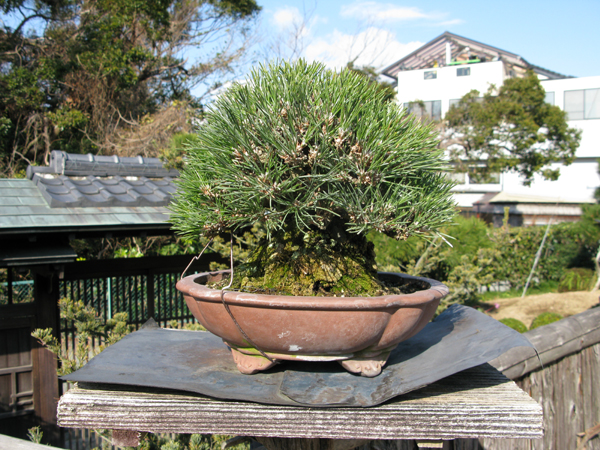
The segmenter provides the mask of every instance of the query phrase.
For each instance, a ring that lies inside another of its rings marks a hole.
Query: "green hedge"
[[[547,226],[511,227],[506,224],[498,228],[491,227],[480,219],[457,216],[455,225],[441,231],[453,237],[451,247],[440,238],[431,242],[419,241],[413,238],[399,242],[380,235],[370,236],[374,243],[379,269],[387,271],[400,271],[433,278],[447,283],[452,290],[445,303],[468,303],[477,300],[481,286],[489,285],[494,282],[508,281],[512,288],[520,289],[524,286]],[[534,284],[547,281],[559,282],[571,268],[593,269],[595,256],[600,238],[600,227],[596,224],[600,217],[600,205],[585,206],[581,221],[571,223],[560,223],[551,226],[542,254],[534,275]]]
[[[558,286],[558,292],[567,292],[588,290],[592,288],[595,281],[595,273],[593,270],[585,268],[572,268],[566,270],[560,278]]]
[[[520,333],[524,333],[524,332],[528,331],[527,327],[523,322],[513,318],[506,318],[504,319],[500,319],[499,321],[505,325]]]

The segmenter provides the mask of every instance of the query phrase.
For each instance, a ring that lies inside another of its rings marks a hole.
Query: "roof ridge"
[[[481,51],[496,53],[498,57],[503,57],[512,59],[518,61],[526,68],[539,71],[540,73],[551,75],[557,78],[567,78],[569,77],[554,71],[552,71],[530,63],[524,58],[516,53],[510,52],[494,46],[487,44],[446,31],[445,32],[421,46],[417,49],[390,65],[384,68],[380,73],[391,78],[397,78],[398,72],[402,71],[402,67],[403,63],[417,57],[420,53],[424,53],[427,48],[436,46],[445,40],[455,44],[468,46],[472,45],[481,47]]]
[[[77,154],[54,150],[51,154],[49,165],[44,167],[32,166],[27,167],[27,178],[33,179],[34,175],[43,173],[76,176],[99,176],[103,177],[112,176],[144,176],[150,178],[179,177],[179,170],[165,168],[162,162],[159,158],[136,156],[138,157],[123,157],[116,155],[109,156],[86,154]]]

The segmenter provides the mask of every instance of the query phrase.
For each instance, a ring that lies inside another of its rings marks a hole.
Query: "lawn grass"
[[[502,292],[488,292],[481,294],[480,299],[481,302],[486,303],[490,302],[496,299],[502,299],[506,298],[521,297],[523,289],[520,289],[512,289]],[[528,289],[526,295],[538,295],[548,293],[554,293],[558,292],[558,281],[545,281],[537,285],[531,286]]]

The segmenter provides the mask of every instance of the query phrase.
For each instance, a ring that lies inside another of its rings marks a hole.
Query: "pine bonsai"
[[[300,62],[261,67],[253,72],[245,84],[237,84],[221,95],[207,114],[207,122],[198,133],[198,138],[188,150],[186,163],[178,183],[178,194],[171,207],[171,222],[180,234],[190,237],[210,237],[229,232],[238,233],[258,222],[266,237],[252,250],[250,260],[236,271],[235,286],[239,289],[262,288],[295,295],[373,295],[381,293],[381,284],[377,277],[373,248],[365,236],[372,229],[398,239],[405,239],[412,234],[431,238],[439,227],[452,221],[455,208],[450,191],[452,185],[443,174],[445,165],[432,128],[423,125],[394,103],[385,102],[383,93],[365,77],[348,70],[337,73],[328,70],[321,64]]]

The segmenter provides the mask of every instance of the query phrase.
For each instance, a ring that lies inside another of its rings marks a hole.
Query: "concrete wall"
[[[582,131],[582,139],[577,154],[577,158],[587,157],[600,158],[600,119],[590,119],[586,120],[570,120],[569,125]],[[564,110],[564,92],[567,91],[583,89],[595,89],[600,88],[600,76],[594,76],[592,77],[587,77],[556,80],[548,80],[540,82],[547,92],[554,92],[554,104]]]
[[[500,61],[494,62],[442,67],[402,72],[398,74],[397,100],[402,103],[420,100],[425,101],[442,100],[442,116],[449,110],[449,99],[459,99],[475,88],[482,96],[489,88],[493,84],[499,87],[503,83],[505,76],[504,64]],[[456,72],[459,67],[470,67],[470,75],[458,77]],[[424,72],[437,71],[437,78],[424,80]]]

